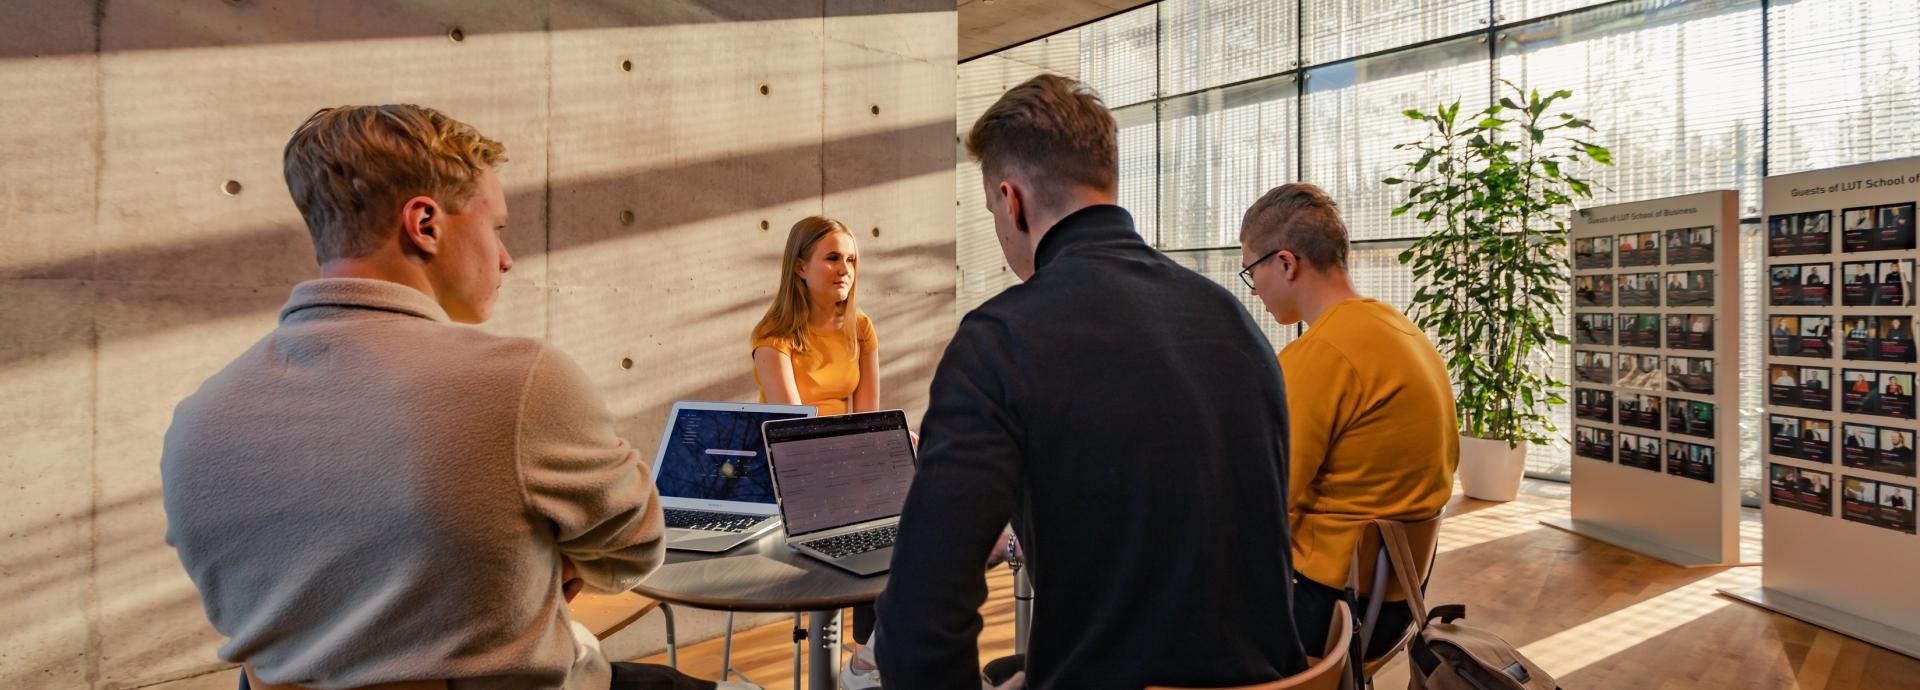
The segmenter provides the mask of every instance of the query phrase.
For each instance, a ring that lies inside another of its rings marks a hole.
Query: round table
[[[873,602],[889,582],[886,573],[863,578],[797,552],[786,545],[784,530],[775,529],[754,540],[723,553],[713,554],[670,550],[663,565],[632,591],[672,604],[733,612],[785,612],[809,614],[807,627],[809,688],[832,690],[840,652],[839,635],[827,634],[833,625],[835,613],[844,608]]]

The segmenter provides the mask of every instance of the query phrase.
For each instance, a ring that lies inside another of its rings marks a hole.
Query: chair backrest
[[[1388,520],[1376,520],[1362,527],[1361,539],[1356,548],[1354,556],[1360,576],[1358,582],[1354,583],[1357,595],[1372,598],[1373,574],[1378,560],[1384,556],[1380,523],[1395,522]],[[1437,540],[1441,518],[1437,516],[1428,520],[1400,523],[1407,534],[1410,548],[1416,559],[1418,568],[1413,579],[1418,582],[1426,582],[1432,569],[1436,554]],[[1387,600],[1402,600],[1406,597],[1400,590],[1397,578],[1389,575],[1386,579]]]
[[[1351,655],[1350,644],[1353,637],[1354,617],[1346,602],[1340,601],[1335,603],[1332,619],[1329,626],[1328,647],[1325,654],[1304,671],[1276,681],[1221,690],[1338,690],[1346,677]],[[1152,686],[1146,690],[1195,690],[1199,689]]]
[[[378,684],[355,689],[356,690],[448,690],[448,683],[442,679],[433,681],[412,681]],[[252,690],[308,690],[301,685],[265,683],[259,680],[254,674],[250,666],[242,666],[247,686]]]

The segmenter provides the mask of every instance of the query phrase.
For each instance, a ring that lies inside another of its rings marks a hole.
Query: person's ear
[[[416,196],[402,204],[402,222],[401,235],[404,246],[428,256],[436,255],[442,238],[444,211],[434,199],[424,196]]]
[[[1016,230],[1024,234],[1030,231],[1025,214],[1026,206],[1021,189],[1008,181],[1002,181],[999,185],[999,191],[1005,201],[1008,215]]]

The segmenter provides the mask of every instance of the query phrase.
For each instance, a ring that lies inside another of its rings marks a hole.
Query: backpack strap
[[[1428,624],[1427,610],[1424,599],[1424,594],[1415,580],[1414,559],[1403,524],[1388,520],[1375,520],[1374,524],[1379,528],[1388,549],[1388,554],[1408,605],[1413,613],[1417,629],[1424,630]],[[1374,593],[1378,597],[1384,593]]]

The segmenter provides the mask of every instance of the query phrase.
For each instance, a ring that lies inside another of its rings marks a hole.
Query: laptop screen
[[[805,412],[743,409],[743,405],[728,405],[731,409],[709,409],[681,406],[675,408],[657,458],[656,486],[663,497],[773,505],[776,500],[762,436],[762,425],[765,421],[807,417]]]
[[[913,478],[915,458],[903,411],[893,410],[807,419],[769,424],[766,431],[780,493],[780,507],[788,534],[796,536],[899,515]]]

